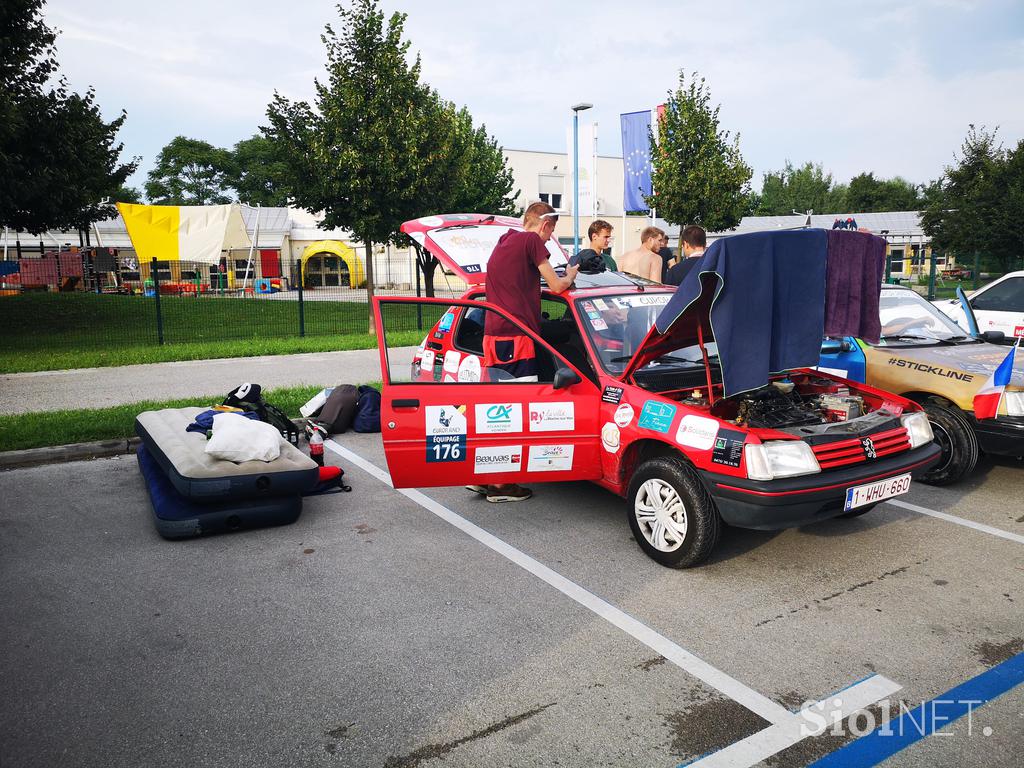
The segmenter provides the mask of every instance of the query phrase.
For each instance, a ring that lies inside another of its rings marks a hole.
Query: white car
[[[979,332],[998,331],[1004,333],[1008,342],[1019,336],[1024,336],[1024,270],[1009,273],[969,295],[968,300],[976,316]],[[957,297],[933,302],[939,309],[966,330],[970,331],[966,317]]]

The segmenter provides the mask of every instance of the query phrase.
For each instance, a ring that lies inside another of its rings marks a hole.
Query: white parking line
[[[620,629],[685,671],[773,724],[790,723],[795,716],[782,706],[729,676],[614,606],[418,491],[413,489],[395,489],[401,494],[558,590],[568,597]],[[328,448],[389,486],[393,488],[389,474],[332,439],[324,443]]]
[[[809,736],[822,733],[837,722],[901,690],[900,685],[880,675],[875,675],[790,715],[787,721],[776,723],[746,738],[689,764],[688,768],[748,768],[796,744]]]
[[[945,513],[933,510],[896,499],[890,499],[885,502],[915,512],[973,529],[1018,543],[1024,544],[1024,535],[1014,533]]]

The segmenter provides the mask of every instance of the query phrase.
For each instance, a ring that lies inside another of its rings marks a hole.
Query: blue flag
[[[650,196],[652,192],[652,171],[650,157],[649,133],[651,124],[651,113],[649,110],[623,114],[620,115],[622,135],[622,147],[624,163],[624,211],[648,211],[649,207],[644,200],[644,196]]]

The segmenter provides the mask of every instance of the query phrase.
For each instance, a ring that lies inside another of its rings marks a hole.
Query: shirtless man
[[[641,246],[623,255],[618,261],[619,271],[628,273],[658,283],[662,281],[663,260],[659,253],[664,233],[659,227],[649,226],[641,232]]]

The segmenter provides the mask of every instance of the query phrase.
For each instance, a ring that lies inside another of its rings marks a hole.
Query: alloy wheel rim
[[[673,552],[683,545],[688,529],[688,518],[685,504],[674,487],[662,479],[653,478],[644,482],[638,491],[634,505],[634,513],[640,530],[650,545],[660,552]]]

